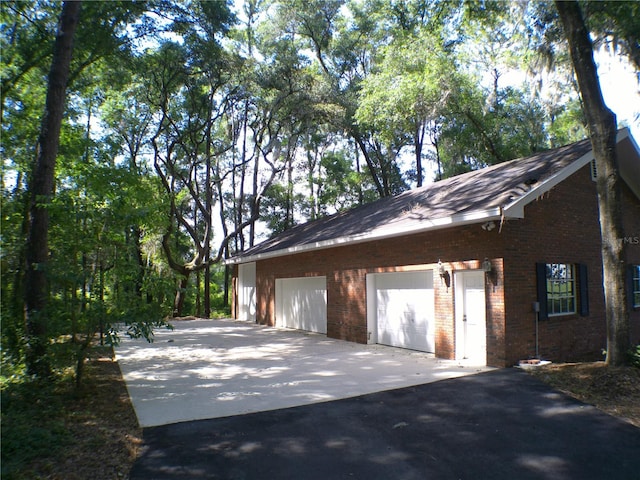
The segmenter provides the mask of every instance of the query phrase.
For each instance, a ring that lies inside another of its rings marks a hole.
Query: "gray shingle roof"
[[[509,215],[509,207],[522,202],[528,203],[550,189],[560,180],[553,181],[580,159],[580,168],[590,161],[591,142],[587,139],[569,145],[478,170],[443,180],[337,214],[300,225],[261,243],[233,258],[227,263],[236,263],[308,250],[324,248],[341,244],[353,243],[466,223],[479,223]]]

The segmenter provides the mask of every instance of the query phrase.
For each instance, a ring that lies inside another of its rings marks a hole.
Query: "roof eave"
[[[412,227],[402,226],[394,228],[383,228],[357,235],[350,235],[286,248],[247,256],[241,255],[224,260],[223,264],[228,265],[247,263],[290,255],[349,245],[393,238],[447,228],[498,220],[502,219],[502,209],[498,206],[490,209],[466,212],[456,214],[431,220],[421,221]]]
[[[590,151],[554,175],[541,182],[525,194],[521,196],[516,200],[504,207],[504,216],[510,218],[524,218],[524,207],[539,198],[560,183],[590,163],[594,159],[593,150]]]
[[[510,204],[505,206],[504,211],[505,217],[512,218],[524,218],[524,207],[533,201],[539,198],[560,183],[595,159],[593,150],[590,151],[551,177],[537,185],[528,192]],[[618,131],[617,136],[617,144],[620,144],[624,139],[629,139],[633,148],[636,153],[639,151],[637,145],[632,137],[628,128],[623,128]],[[621,166],[621,173],[624,178],[626,172],[633,167],[638,168],[637,162],[629,165],[625,164]],[[630,185],[633,189],[632,182],[627,181]],[[634,175],[626,175],[629,177],[634,177]]]

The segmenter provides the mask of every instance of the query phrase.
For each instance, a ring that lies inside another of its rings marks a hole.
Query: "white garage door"
[[[256,262],[251,263],[241,264],[238,267],[238,300],[237,319],[242,320],[256,322]]]
[[[326,277],[306,277],[302,278],[276,279],[276,326],[291,328],[323,334],[327,334],[327,310]]]
[[[370,298],[368,304],[375,316],[374,325],[376,343],[428,352],[435,352],[435,333],[433,275],[433,271],[417,271],[415,272],[400,272],[377,274],[368,276],[368,294]]]

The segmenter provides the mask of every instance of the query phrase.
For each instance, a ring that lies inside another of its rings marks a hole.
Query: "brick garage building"
[[[228,261],[235,265],[233,317],[266,325],[301,329],[360,343],[377,343],[431,352],[445,359],[464,359],[493,366],[510,366],[521,360],[536,357],[556,361],[599,359],[606,342],[601,247],[593,155],[589,140],[447,179],[336,215],[300,225],[258,245]],[[624,223],[628,270],[633,342],[640,342],[640,150],[626,128],[618,134],[618,154],[623,185]]]

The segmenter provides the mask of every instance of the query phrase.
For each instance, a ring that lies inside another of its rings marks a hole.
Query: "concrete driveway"
[[[194,420],[210,419],[286,408],[347,398],[479,373],[490,368],[437,359],[430,354],[376,345],[364,345],[330,339],[321,335],[272,328],[231,320],[193,320],[174,322],[174,331],[164,330],[156,332],[155,341],[150,344],[143,340],[125,339],[116,350],[116,357],[121,369],[140,424],[144,428]]]

